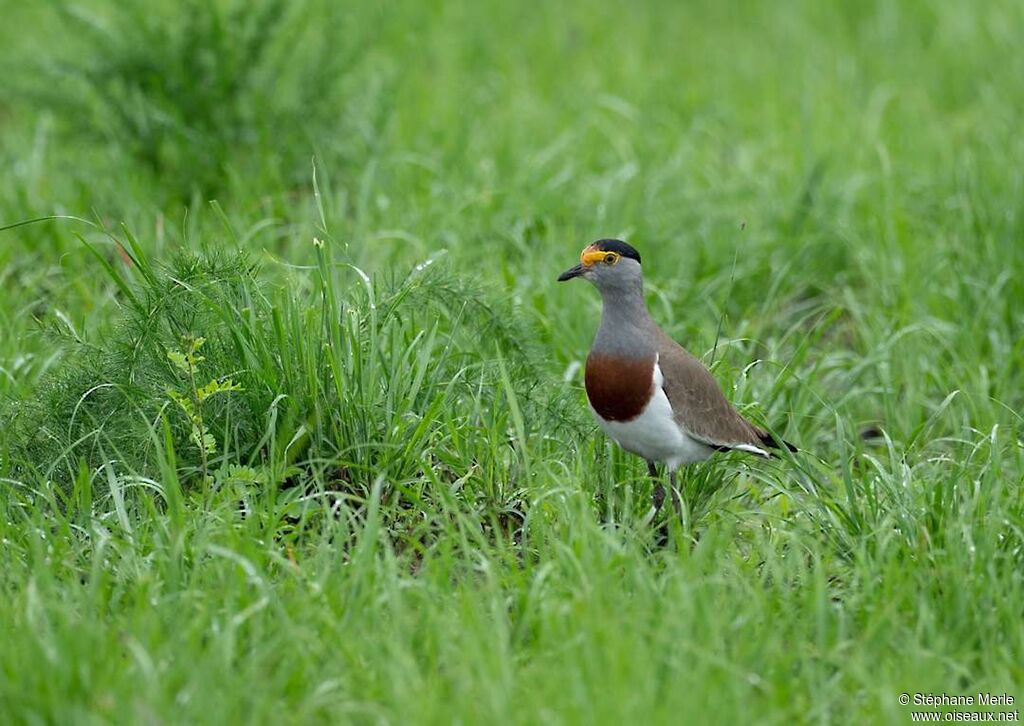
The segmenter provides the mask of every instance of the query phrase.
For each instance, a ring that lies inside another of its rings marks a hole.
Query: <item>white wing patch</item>
[[[765,458],[771,458],[771,455],[765,450],[749,444],[740,444],[729,446],[732,450],[742,451],[761,456]]]

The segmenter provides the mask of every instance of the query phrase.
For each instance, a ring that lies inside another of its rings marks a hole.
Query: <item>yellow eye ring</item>
[[[619,257],[619,255],[613,252],[609,252],[603,257],[603,262],[607,265],[612,265],[616,263]]]

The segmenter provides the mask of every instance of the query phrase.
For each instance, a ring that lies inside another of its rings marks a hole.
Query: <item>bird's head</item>
[[[581,277],[595,285],[602,293],[628,290],[637,288],[642,284],[641,261],[639,253],[630,245],[620,240],[612,239],[602,239],[591,244],[582,250],[579,264],[562,273],[558,278],[559,282]]]

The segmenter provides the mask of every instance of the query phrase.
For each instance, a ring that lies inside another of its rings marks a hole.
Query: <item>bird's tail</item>
[[[762,443],[769,448],[778,450],[787,449],[791,452],[795,453],[799,451],[798,447],[782,438],[778,438],[766,431],[758,429],[759,436]]]

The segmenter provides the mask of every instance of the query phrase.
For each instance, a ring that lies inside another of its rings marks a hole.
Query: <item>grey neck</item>
[[[634,286],[601,290],[603,305],[601,322],[592,348],[594,352],[632,357],[646,357],[656,350],[653,332],[654,324],[648,312],[643,295],[642,282]]]

